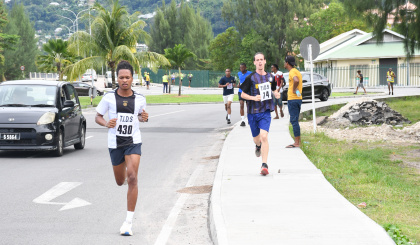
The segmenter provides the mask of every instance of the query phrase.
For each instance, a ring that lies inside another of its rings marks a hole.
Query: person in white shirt
[[[276,84],[276,88],[277,92],[279,92],[281,96],[280,99],[273,98],[275,105],[275,109],[276,117],[272,118],[275,119],[279,119],[279,116],[277,110],[277,106],[278,106],[280,110],[280,114],[282,118],[284,117],[283,108],[282,98],[283,90],[285,83],[284,79],[283,74],[279,69],[277,64],[273,64],[271,67],[272,74],[275,78]]]
[[[138,170],[140,162],[142,141],[139,126],[139,122],[148,122],[148,114],[145,110],[146,106],[146,100],[144,96],[133,91],[131,87],[133,80],[133,68],[128,61],[121,61],[118,65],[116,70],[119,87],[117,90],[109,92],[103,97],[96,109],[97,113],[95,120],[97,124],[108,128],[108,146],[116,182],[120,186],[128,182],[127,205],[127,214],[126,219],[120,229],[120,235],[132,236],[132,224],[138,193]],[[108,113],[109,121],[106,121],[103,116]]]

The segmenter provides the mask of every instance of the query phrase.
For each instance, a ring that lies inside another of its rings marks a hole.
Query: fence
[[[32,79],[50,80],[56,80],[56,79],[58,75],[57,73],[42,73],[34,72],[30,72],[29,74],[29,78]]]
[[[342,88],[355,87],[359,81],[356,76],[359,69],[364,76],[364,85],[368,87],[376,87],[387,86],[387,80],[386,75],[389,68],[391,67],[396,76],[394,86],[407,86],[411,87],[416,86],[420,86],[420,63],[412,63],[408,66],[405,64],[390,66],[369,65],[359,66],[338,67],[328,68],[314,68],[314,72],[327,77],[333,84],[335,88]]]
[[[191,73],[193,76],[191,83],[191,87],[217,87],[219,82],[220,78],[226,74],[223,72],[203,70],[180,70],[185,76],[183,80],[183,86],[188,86],[189,84],[188,74]],[[144,71],[149,72],[151,82],[156,83],[162,83],[162,77],[166,74],[173,74],[173,73],[177,74],[180,72],[177,70],[167,70],[159,69],[156,73],[147,68],[142,70],[142,76],[144,76]],[[178,76],[175,80],[175,84],[177,85],[179,84],[179,80]]]

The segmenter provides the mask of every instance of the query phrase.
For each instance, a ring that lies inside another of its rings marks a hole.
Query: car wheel
[[[58,134],[57,142],[56,145],[57,149],[54,151],[54,155],[57,157],[59,157],[63,155],[64,142],[63,141],[63,134],[61,130],[60,130]]]
[[[98,90],[97,89],[96,94],[97,96],[101,96],[101,92]]]
[[[80,149],[84,149],[85,145],[85,136],[86,138],[85,134],[86,130],[84,126],[82,124],[80,135],[80,142],[74,145],[74,148],[79,150]]]
[[[321,93],[320,98],[321,101],[327,101],[329,96],[328,90],[325,88],[324,88]]]

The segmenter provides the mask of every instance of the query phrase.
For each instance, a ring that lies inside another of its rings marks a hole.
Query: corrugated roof
[[[358,59],[384,58],[388,58],[405,57],[406,55],[403,42],[387,42],[380,44],[368,43],[370,44],[364,43],[374,37],[373,36],[371,32],[364,35],[357,36],[319,55],[314,61],[316,62],[328,60]],[[416,56],[420,55],[420,52],[418,51],[413,55]],[[387,30],[384,31],[394,35],[394,33]]]

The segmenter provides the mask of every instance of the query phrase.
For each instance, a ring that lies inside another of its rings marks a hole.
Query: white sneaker
[[[124,236],[131,236],[133,235],[132,230],[132,223],[129,223],[125,221],[121,227],[120,230],[120,234]]]

